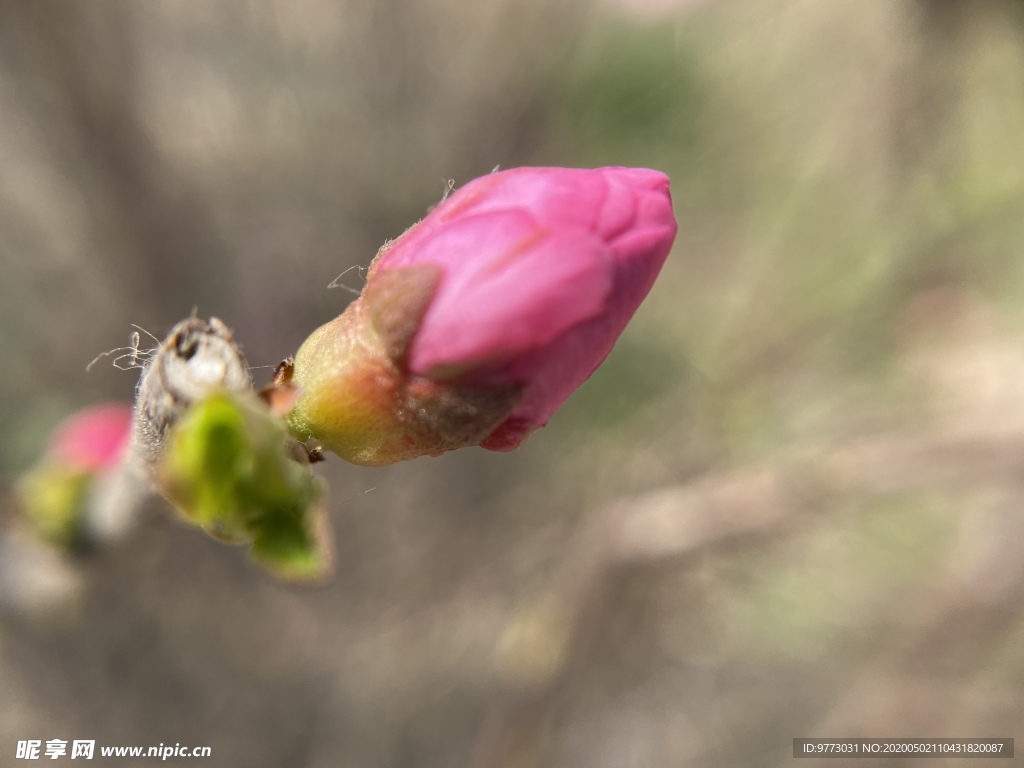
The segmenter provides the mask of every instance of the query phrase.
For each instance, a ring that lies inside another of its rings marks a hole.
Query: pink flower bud
[[[129,404],[113,403],[87,408],[70,417],[59,426],[50,441],[49,454],[52,459],[68,468],[90,472],[106,471],[114,467],[128,443],[131,429],[132,408]]]
[[[130,441],[132,408],[126,404],[108,404],[87,408],[68,418],[55,431],[43,456],[18,482],[18,494],[22,509],[27,519],[44,539],[63,546],[69,546],[82,542],[88,502],[98,484],[110,480]]]
[[[492,450],[511,450],[548,419],[603,361],[653,283],[671,247],[677,229],[666,175],[652,170],[617,168],[596,169],[519,168],[479,178],[454,193],[418,224],[381,250],[371,267],[363,293],[340,317],[313,333],[296,356],[293,380],[302,390],[290,420],[294,431],[357,463],[381,464],[476,444]]]

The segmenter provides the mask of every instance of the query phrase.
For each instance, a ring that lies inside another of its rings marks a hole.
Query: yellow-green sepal
[[[283,578],[306,580],[323,578],[331,569],[330,544],[323,519],[323,490],[278,416],[274,415],[254,393],[218,392],[194,404],[173,429],[159,474],[159,486],[187,520],[220,540],[250,545],[250,559]]]

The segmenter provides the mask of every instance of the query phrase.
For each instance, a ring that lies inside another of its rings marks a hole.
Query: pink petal
[[[126,404],[114,403],[87,408],[72,416],[60,425],[50,441],[50,453],[56,460],[76,469],[88,471],[100,471],[112,468],[119,459],[129,440],[131,425],[132,407]]]
[[[612,267],[608,251],[602,242],[584,230],[543,230],[521,210],[474,215],[448,225],[434,237],[421,244],[417,263],[435,263],[446,271],[410,351],[410,370],[425,376],[438,369],[462,369],[510,357],[548,343],[575,326],[603,312],[612,288]]]

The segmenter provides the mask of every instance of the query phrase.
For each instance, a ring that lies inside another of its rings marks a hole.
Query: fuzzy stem
[[[253,388],[245,357],[225,324],[216,317],[206,321],[193,317],[176,324],[143,370],[137,389],[130,444],[119,465],[97,488],[85,513],[84,532],[89,543],[96,544],[117,539],[125,534],[147,500],[153,495],[157,469],[164,455],[169,431],[193,403],[214,389],[242,392]]]
[[[225,324],[217,318],[211,318],[209,322],[193,317],[179,322],[162,343],[150,363],[145,367],[137,389],[133,430],[128,461],[139,461],[151,473],[163,456],[169,430],[195,401],[215,389],[237,392],[249,391],[253,386],[245,357]]]

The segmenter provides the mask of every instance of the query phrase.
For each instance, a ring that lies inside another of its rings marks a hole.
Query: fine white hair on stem
[[[352,265],[340,274],[328,284],[327,289],[341,288],[354,294],[359,295],[361,291],[339,282],[344,276],[353,270],[357,270],[361,277],[365,278],[365,272],[369,268],[361,265]]]
[[[356,499],[362,496],[370,493],[376,490],[376,487],[371,487],[362,491],[352,495],[336,503],[335,506],[340,507],[344,506]]]
[[[138,331],[140,331],[150,337],[156,344],[158,347],[161,343],[161,339],[160,339],[146,329],[139,325],[135,323],[129,324]]]
[[[130,338],[130,345],[116,348],[99,354],[85,367],[88,373],[98,361],[116,353],[121,353],[112,361],[112,365],[120,370],[144,369],[158,348],[140,349],[141,338],[138,331],[134,331]],[[125,364],[121,362],[127,358],[129,362]],[[143,359],[143,364],[139,364],[139,359]]]
[[[455,180],[451,178],[443,181],[444,185],[444,190],[442,195],[441,202],[444,202],[454,189],[455,185]]]

